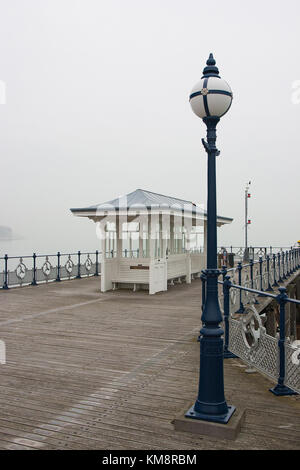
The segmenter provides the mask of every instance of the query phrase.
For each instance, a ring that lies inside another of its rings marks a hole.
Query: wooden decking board
[[[7,365],[0,365],[0,448],[49,449],[61,448],[74,449],[215,449],[285,449],[300,448],[300,397],[276,397],[267,390],[274,384],[260,373],[246,374],[244,364],[238,359],[225,360],[225,389],[228,403],[247,407],[245,423],[236,441],[218,441],[205,437],[174,431],[171,422],[181,409],[188,405],[196,398],[199,362],[199,345],[196,341],[200,326],[200,281],[196,280],[189,286],[182,284],[158,295],[149,296],[144,292],[119,291],[103,294],[99,293],[99,277],[0,292],[0,338],[6,341]]]

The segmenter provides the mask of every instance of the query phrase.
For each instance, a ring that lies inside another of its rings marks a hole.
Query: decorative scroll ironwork
[[[70,254],[68,258],[68,259],[65,264],[65,268],[67,273],[69,274],[67,275],[72,275],[72,274],[74,267],[75,266],[73,261],[72,260]]]
[[[28,270],[26,266],[23,262],[23,258],[20,258],[19,264],[18,265],[15,270],[16,275],[19,280],[22,281],[24,280],[26,273]]]
[[[42,271],[45,277],[48,279],[51,273],[52,267],[52,266],[48,258],[48,256],[46,256],[46,260],[42,266]]]
[[[286,375],[285,384],[300,394],[300,341],[298,340],[291,343],[287,338],[285,343],[286,361]]]
[[[235,354],[252,367],[257,369],[271,378],[276,381],[278,377],[279,368],[278,357],[278,340],[267,334],[261,320],[260,316],[254,306],[246,307],[246,314],[241,315],[240,319],[236,319],[230,318],[229,323],[230,327],[229,342],[229,350]]]

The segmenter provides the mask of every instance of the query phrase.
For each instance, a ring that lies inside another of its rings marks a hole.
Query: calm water
[[[7,241],[0,240],[0,257],[2,257],[6,254],[9,256],[19,256],[32,255],[34,251],[37,254],[54,254],[59,251],[62,253],[74,253],[78,251],[86,252],[99,250],[100,244],[97,239],[81,241],[76,242],[75,240],[70,239],[67,243],[63,241],[59,244],[55,240],[51,241],[19,239]]]

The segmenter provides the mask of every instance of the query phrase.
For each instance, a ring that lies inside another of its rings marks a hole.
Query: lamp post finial
[[[215,65],[216,63],[216,62],[213,56],[213,53],[210,53],[209,57],[206,63],[208,65]]]
[[[206,62],[206,66],[203,70],[203,75],[205,76],[209,76],[214,75],[212,76],[217,76],[219,75],[219,71],[217,65],[216,67],[216,62],[212,53],[211,52],[208,59]]]

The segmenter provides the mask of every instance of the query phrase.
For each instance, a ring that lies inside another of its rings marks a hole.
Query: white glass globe
[[[231,105],[233,96],[232,95],[232,90],[226,81],[216,76],[209,76],[201,79],[192,89],[189,99],[193,112],[200,118],[211,116],[221,117],[228,111]]]

